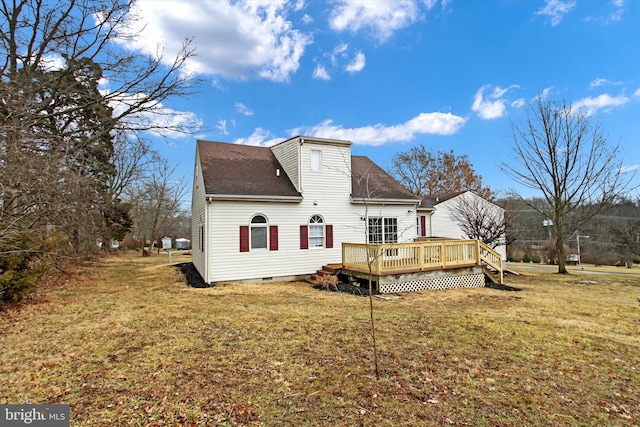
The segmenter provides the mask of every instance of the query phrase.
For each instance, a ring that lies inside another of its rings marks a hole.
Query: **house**
[[[489,222],[488,227],[504,221],[505,209],[479,196],[471,191],[461,191],[427,196],[423,197],[417,210],[418,222],[418,237],[425,238],[468,239],[467,235],[460,225],[469,219],[464,218],[470,216],[476,221],[484,220]],[[506,261],[507,247],[503,244],[494,248],[500,255],[502,260]],[[505,240],[503,235],[501,241]]]
[[[243,280],[250,281],[292,280],[306,277],[327,264],[342,264],[344,242],[381,244],[412,242],[417,236],[416,222],[419,200],[366,156],[351,156],[351,143],[347,141],[301,136],[297,136],[270,147],[249,146],[201,140],[197,142],[192,203],[192,261],[206,283]]]

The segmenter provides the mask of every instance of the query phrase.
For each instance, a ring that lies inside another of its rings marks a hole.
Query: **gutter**
[[[240,201],[263,202],[274,202],[297,203],[301,202],[304,198],[301,196],[270,196],[248,195],[207,195],[206,198],[207,202],[220,201]]]
[[[379,205],[392,204],[409,205],[416,206],[420,204],[420,200],[416,199],[400,199],[378,198],[355,198],[351,197],[351,203],[358,204],[374,204]]]

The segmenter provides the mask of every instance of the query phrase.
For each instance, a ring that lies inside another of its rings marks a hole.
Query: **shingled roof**
[[[269,147],[264,147],[198,140],[197,143],[206,194],[211,196],[287,198],[302,198],[297,190]],[[416,197],[366,156],[351,156],[352,178],[352,195],[354,199],[406,200],[416,201]]]
[[[421,201],[421,204],[417,207],[420,209],[432,209],[438,204],[446,201],[450,199],[459,196],[467,191],[459,191],[457,192],[441,193],[433,195],[424,196]]]
[[[199,140],[197,144],[199,153],[206,195],[232,196],[301,197],[270,148]]]
[[[352,197],[355,199],[391,199],[396,200],[407,199],[416,200],[417,198],[412,193],[366,156],[352,156],[351,160],[352,174]]]

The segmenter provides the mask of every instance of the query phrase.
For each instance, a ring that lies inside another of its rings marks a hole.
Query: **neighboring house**
[[[470,191],[447,193],[423,197],[417,211],[418,217],[417,235],[420,237],[458,239],[469,239],[460,226],[460,222],[465,220],[461,217],[459,210],[463,206],[471,206],[471,209],[480,209],[486,212],[490,211],[492,216],[503,219],[505,212],[503,208],[481,197]],[[506,245],[500,245],[494,249],[501,255],[503,261],[506,261]]]
[[[350,142],[337,140],[297,136],[270,147],[262,147],[203,141],[197,141],[192,202],[192,257],[194,265],[207,283],[241,280],[260,281],[296,279],[312,274],[327,263],[342,263],[342,242],[361,243],[383,243],[412,242],[416,237],[417,208],[420,201],[367,157],[351,155]]]

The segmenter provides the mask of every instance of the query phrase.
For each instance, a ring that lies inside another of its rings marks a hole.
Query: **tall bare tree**
[[[167,159],[157,157],[152,163],[148,173],[128,189],[126,198],[132,209],[132,214],[137,239],[143,243],[143,252],[145,240],[150,239],[149,253],[153,250],[154,243],[163,237],[158,234],[170,223],[181,214],[181,209],[187,190],[184,179],[175,176],[176,165],[171,165]]]
[[[500,207],[474,194],[464,193],[454,200],[453,208],[451,212],[452,220],[457,223],[460,228],[467,238],[479,240],[486,244],[493,249],[499,246],[505,246],[513,242],[516,237],[514,233],[506,233],[512,220],[511,214]]]
[[[566,273],[566,240],[582,225],[595,216],[607,210],[628,190],[633,179],[633,174],[626,174],[621,158],[619,145],[609,145],[600,124],[585,112],[574,108],[565,101],[548,100],[540,98],[527,108],[527,116],[522,123],[512,125],[514,142],[512,159],[502,164],[501,169],[519,184],[542,193],[545,203],[541,205],[530,203],[530,207],[539,212],[550,221],[552,233],[556,239],[559,273]]]
[[[619,224],[617,224],[611,228],[611,232],[619,242],[623,245],[636,257],[640,257],[640,220],[626,220]]]
[[[399,152],[392,158],[389,173],[414,194],[418,196],[457,192],[462,191],[471,191],[490,201],[494,195],[489,188],[483,186],[481,176],[477,175],[467,155],[458,156],[451,150],[447,152],[437,151],[434,155],[422,145],[411,148],[409,152]]]
[[[114,175],[114,138],[118,132],[169,131],[188,132],[192,124],[189,120],[157,120],[159,115],[176,113],[162,108],[162,102],[172,97],[188,95],[194,81],[185,71],[185,63],[194,54],[189,40],[185,40],[181,51],[173,58],[165,58],[161,48],[155,57],[140,56],[126,49],[127,38],[137,36],[128,29],[135,0],[2,0],[0,7],[0,185],[2,189],[0,208],[0,255],[18,250],[24,253],[33,245],[32,253],[39,253],[52,246],[27,242],[45,242],[55,231],[65,235],[59,241],[69,242],[65,247],[77,252],[95,245],[96,239],[103,237],[109,221],[123,219],[123,206],[119,206],[111,185]]]

